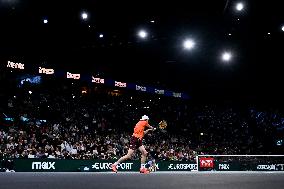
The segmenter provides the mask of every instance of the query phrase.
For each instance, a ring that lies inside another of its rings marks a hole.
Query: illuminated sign
[[[24,78],[20,81],[21,85],[25,84],[23,83],[26,82],[34,84],[40,84],[41,80],[41,76],[32,76]]]
[[[32,170],[36,169],[37,170],[42,170],[40,169],[46,170],[55,169],[53,170],[57,169],[55,167],[55,163],[57,162],[32,162]]]
[[[155,89],[155,93],[158,94],[164,94],[165,92],[165,90],[163,90]]]
[[[16,63],[9,61],[8,62],[7,67],[13,68],[16,69],[24,69],[24,64],[20,63]]]
[[[191,164],[183,163],[179,163],[177,164],[169,164],[168,169],[169,170],[191,170],[189,171],[193,170],[197,170],[197,164]]]
[[[76,80],[80,79],[80,74],[74,74],[67,72],[67,78],[76,79]]]
[[[181,93],[177,93],[173,92],[173,97],[182,97],[182,94]]]
[[[39,67],[39,73],[48,74],[46,75],[53,74],[54,74],[55,70],[54,72],[54,69],[49,69],[41,67]]]
[[[104,84],[105,83],[104,79],[100,78],[96,78],[92,76],[92,81],[93,83]]]
[[[136,85],[136,90],[138,91],[142,91],[144,92],[148,89],[146,87],[142,86]]]
[[[122,87],[124,88],[128,85],[126,83],[115,81],[115,86],[118,87]]]
[[[200,167],[203,168],[213,168],[214,166],[214,158],[203,158],[205,157],[199,159],[200,163]]]

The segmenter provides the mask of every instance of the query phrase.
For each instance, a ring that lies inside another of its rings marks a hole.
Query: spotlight
[[[232,57],[232,54],[229,52],[224,52],[222,55],[222,60],[226,62],[230,61]]]
[[[194,48],[195,44],[195,43],[192,39],[188,39],[186,40],[185,40],[183,44],[184,48],[190,50]]]
[[[240,2],[236,4],[236,10],[238,11],[242,11],[244,8],[244,4]]]
[[[140,30],[138,34],[140,38],[146,38],[148,34],[146,31],[142,30]]]
[[[85,12],[84,11],[81,15],[82,19],[85,20],[88,18],[88,14]]]

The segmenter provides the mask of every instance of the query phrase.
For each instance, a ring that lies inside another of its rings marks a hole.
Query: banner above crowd
[[[52,68],[40,67],[35,68],[37,69],[31,68],[31,70],[36,70],[35,74],[46,75],[53,75],[66,78],[67,79],[71,79],[78,80],[82,79],[92,83],[97,84],[107,85],[113,87],[124,88],[132,90],[144,92],[161,95],[171,97],[187,99],[190,97],[187,94],[183,93],[175,92],[164,89],[158,88],[159,87],[145,86],[140,84],[124,82],[110,79],[102,78],[91,75],[83,75],[79,73],[72,73],[68,71],[66,71],[56,70]],[[6,67],[12,69],[17,70],[21,70],[30,71],[29,68],[25,68],[25,64],[21,63],[17,63],[10,61],[8,61]]]

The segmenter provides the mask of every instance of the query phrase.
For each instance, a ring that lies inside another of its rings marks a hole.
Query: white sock
[[[145,168],[145,165],[147,164],[142,164],[141,162],[141,168]]]

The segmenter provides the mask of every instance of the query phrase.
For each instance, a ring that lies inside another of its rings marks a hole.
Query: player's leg
[[[130,148],[129,147],[128,153],[122,157],[116,162],[113,164],[117,165],[122,162],[126,160],[131,158],[131,157],[134,152],[134,150]]]
[[[148,152],[146,150],[144,146],[143,145],[139,147],[139,151],[141,152],[141,164],[145,164],[147,157]]]
[[[128,153],[122,157],[111,166],[113,171],[116,172],[117,172],[117,170],[116,166],[120,163],[126,160],[131,158],[131,157],[134,152],[134,150],[130,148],[128,149]]]
[[[147,160],[147,155],[148,153],[143,145],[142,145],[138,148],[141,153],[141,165],[140,172],[146,173],[149,171],[145,168],[146,158]]]

